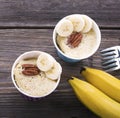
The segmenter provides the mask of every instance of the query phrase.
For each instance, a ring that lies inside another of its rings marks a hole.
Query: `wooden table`
[[[94,68],[102,69],[101,62],[100,50],[111,46],[120,45],[120,0],[52,0],[6,0],[0,0],[0,118],[97,118],[97,116],[85,107],[82,103],[78,101],[71,87],[68,83],[67,80],[73,75],[77,77],[82,78],[79,72],[80,67],[84,66],[96,67]],[[60,83],[56,90],[52,94],[45,98],[35,102],[26,100],[16,89],[13,84],[11,80],[11,69],[12,65],[17,57],[21,54],[27,51],[31,51],[32,50],[39,50],[47,52],[54,56],[58,62],[62,65],[63,71]],[[102,34],[102,41],[99,49],[93,56],[78,63],[73,65],[65,62],[60,59],[56,53],[52,40],[52,35],[53,29],[56,24],[59,20],[65,16],[74,13],[85,14],[89,16],[95,20],[99,26]],[[116,71],[110,73],[116,77],[120,77],[120,70]]]

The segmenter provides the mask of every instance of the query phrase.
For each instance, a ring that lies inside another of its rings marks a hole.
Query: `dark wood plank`
[[[120,0],[55,0],[51,1],[47,0],[0,0],[0,27],[4,28],[9,27],[52,27],[63,17],[70,14],[77,13],[82,14],[86,14],[88,15],[96,21],[100,27],[105,27],[119,28],[120,26],[120,4]]]
[[[99,50],[90,58],[82,61],[73,65],[64,62],[57,56],[56,51],[53,45],[52,40],[52,33],[53,29],[6,29],[2,30],[1,28],[0,33],[0,86],[0,117],[11,118],[31,118],[36,117],[47,118],[50,116],[54,118],[81,118],[79,117],[86,118],[96,118],[98,117],[94,114],[78,101],[72,90],[72,89],[68,83],[67,80],[69,78],[73,75],[82,79],[83,79],[79,73],[79,70],[81,66],[86,65],[84,66],[89,66],[102,69],[101,68],[101,61],[100,50],[111,46],[120,44],[120,30],[102,30],[102,41]],[[26,51],[30,51],[31,50],[38,50],[45,51],[49,53],[55,57],[57,61],[59,61],[63,68],[63,71],[60,83],[54,93],[49,96],[45,98],[35,102],[26,100],[15,88],[12,83],[10,73],[12,65],[16,58],[22,53]],[[117,71],[112,73],[115,76],[120,78],[120,70]]]

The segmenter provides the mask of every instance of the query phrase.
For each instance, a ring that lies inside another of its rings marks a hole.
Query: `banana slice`
[[[38,58],[37,60],[37,64],[38,68],[42,71],[46,71],[50,70],[53,66],[55,59],[50,55],[45,53],[41,53]]]
[[[90,31],[92,27],[92,21],[88,16],[84,15],[82,15],[83,18],[85,22],[85,25],[82,31],[84,33],[86,33]]]
[[[73,15],[69,17],[68,16],[68,20],[70,20],[72,22],[73,26],[75,32],[80,32],[83,28],[85,25],[84,19],[79,15]]]
[[[48,71],[47,70],[46,75],[49,79],[54,80],[58,79],[58,78],[62,71],[62,69],[61,65],[57,62],[55,61],[52,68]]]
[[[56,27],[56,31],[59,35],[63,37],[67,37],[67,36],[71,35],[71,34],[73,31],[73,25],[71,21],[64,19],[60,21]]]

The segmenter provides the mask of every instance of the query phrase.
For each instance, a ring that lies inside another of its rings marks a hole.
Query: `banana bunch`
[[[83,67],[85,68],[81,69],[81,73],[89,83],[90,83],[102,91],[110,97],[119,102],[120,102],[120,80],[113,76],[108,73],[107,73],[104,71],[100,70],[87,67]]]
[[[99,116],[103,118],[120,118],[120,84],[120,80],[119,80],[111,75],[101,70],[85,67],[81,69],[81,74],[85,77],[88,82],[81,80],[75,77],[69,80],[68,81],[72,87],[76,94],[79,100],[92,111]]]

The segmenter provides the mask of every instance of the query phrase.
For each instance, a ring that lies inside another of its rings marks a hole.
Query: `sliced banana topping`
[[[49,79],[54,80],[58,79],[58,78],[60,75],[62,71],[62,69],[61,65],[57,62],[55,61],[52,68],[46,72],[46,75]]]
[[[38,58],[37,61],[37,66],[40,70],[45,71],[46,71],[50,70],[53,66],[55,60],[54,59],[51,55],[45,53],[41,53]]]
[[[82,31],[84,33],[86,33],[90,31],[92,27],[92,21],[88,16],[84,15],[82,15],[83,20],[84,18],[85,23],[84,27]]]
[[[69,20],[72,22],[74,30],[74,32],[78,32],[82,31],[83,28],[85,24],[83,17],[82,17],[79,15],[72,15],[68,17],[68,21]]]
[[[73,25],[71,21],[64,19],[60,21],[56,27],[56,30],[59,35],[63,37],[67,37],[67,36],[71,35],[71,34],[73,31]]]
[[[92,25],[93,23],[91,18],[86,15],[81,15],[73,14],[75,15],[71,15],[63,19],[57,24],[56,28],[56,32],[57,32],[59,36],[63,37],[67,37],[69,36],[74,32],[79,32],[86,33],[90,31],[92,27]]]
[[[37,60],[37,66],[40,70],[45,72],[47,78],[52,79],[50,80],[54,80],[58,79],[58,78],[62,72],[62,68],[60,64],[50,55],[46,53],[45,54],[44,52],[40,54]]]

